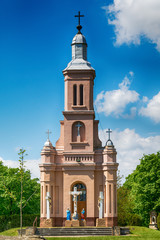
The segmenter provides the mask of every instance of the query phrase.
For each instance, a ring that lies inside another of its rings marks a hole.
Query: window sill
[[[75,146],[87,146],[88,144],[88,142],[71,142],[70,145]]]
[[[88,108],[84,105],[72,105],[72,108],[75,109],[79,110],[83,109],[87,109]]]

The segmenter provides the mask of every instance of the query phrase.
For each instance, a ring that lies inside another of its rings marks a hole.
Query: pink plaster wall
[[[63,73],[65,77],[65,111],[63,112],[64,120],[60,121],[61,127],[60,137],[56,143],[56,148],[50,147],[44,147],[41,153],[42,164],[40,165],[41,177],[41,222],[43,223],[46,216],[46,202],[45,198],[47,190],[51,193],[53,206],[51,215],[54,225],[63,226],[66,216],[66,211],[68,207],[71,209],[71,194],[70,196],[71,187],[75,182],[83,182],[86,186],[87,196],[86,209],[87,225],[94,225],[99,213],[98,208],[99,191],[103,191],[105,196],[104,203],[104,216],[106,220],[106,226],[114,226],[117,222],[117,207],[116,184],[117,179],[116,174],[118,165],[116,162],[116,150],[113,146],[102,148],[102,144],[98,136],[98,125],[99,121],[95,120],[95,114],[93,108],[93,90],[95,71],[93,70],[71,70],[69,71],[64,71]],[[83,106],[79,106],[79,91],[77,91],[77,105],[73,107],[73,85],[77,83],[77,90],[82,83],[84,87],[84,101]],[[76,129],[74,126],[76,122],[80,122],[84,124],[84,129],[80,129],[80,138],[76,134]]]

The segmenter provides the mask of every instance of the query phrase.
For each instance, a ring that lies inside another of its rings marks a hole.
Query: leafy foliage
[[[141,217],[137,214],[134,211],[134,202],[130,195],[130,190],[126,188],[123,186],[121,186],[117,191],[117,196],[118,202],[117,200],[118,208],[118,225],[120,226],[124,226],[128,225],[132,226],[139,225],[140,227],[141,223]]]
[[[160,214],[159,212],[157,219],[157,224],[159,230],[160,228]]]
[[[124,183],[123,188],[127,190],[128,201],[130,198],[130,200],[132,204],[132,213],[137,214],[141,219],[142,217],[142,224],[146,226],[150,225],[149,224],[149,215],[151,210],[155,210],[156,212],[160,212],[160,152],[157,152],[157,154],[144,155],[140,161],[140,165],[138,165],[135,171],[126,178],[126,182]],[[127,201],[126,198],[125,201]]]
[[[3,164],[0,160],[0,215],[10,215],[19,214],[20,208],[21,185],[21,173],[19,169],[20,168],[9,168],[5,166],[3,166]],[[31,179],[31,175],[29,170],[23,170],[23,197],[22,202],[24,207],[25,203],[26,205],[23,209],[23,213],[26,214],[39,214],[40,208],[40,185],[37,181],[39,180],[37,179]],[[30,198],[29,202],[26,201]],[[31,199],[30,197],[31,195],[32,195]]]
[[[0,232],[6,230],[7,230],[11,228],[19,227],[20,225],[20,215],[18,214],[14,215],[0,215]],[[34,219],[37,217],[37,223],[39,227],[40,217],[40,215],[38,214],[23,214],[23,225],[26,226],[32,226],[33,224]]]

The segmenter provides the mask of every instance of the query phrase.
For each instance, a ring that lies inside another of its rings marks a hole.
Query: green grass
[[[18,231],[16,231],[20,228],[13,228],[2,232],[0,232],[0,235],[9,236],[18,236]]]
[[[0,237],[1,235],[6,236],[18,236],[18,229],[21,229],[19,228],[14,228],[1,232],[0,233]],[[24,230],[26,227],[23,227]]]
[[[131,232],[130,236],[107,236],[99,237],[101,236],[91,237],[48,237],[45,239],[50,240],[150,240],[155,239],[160,240],[160,231],[154,230],[144,227],[132,227],[134,226],[130,227]],[[16,231],[20,228],[14,228],[0,233],[0,235],[11,236],[18,236],[18,232]]]

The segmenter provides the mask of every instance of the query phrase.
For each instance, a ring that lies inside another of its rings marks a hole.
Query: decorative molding
[[[70,145],[79,147],[80,146],[88,146],[90,144],[87,142],[70,142]]]

